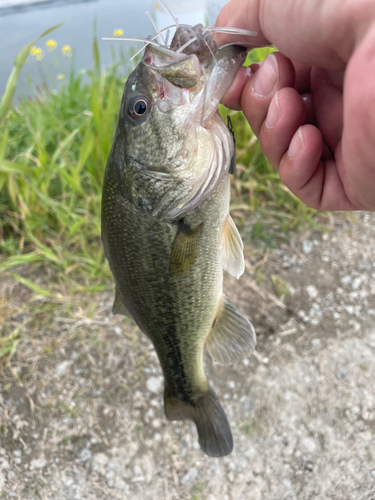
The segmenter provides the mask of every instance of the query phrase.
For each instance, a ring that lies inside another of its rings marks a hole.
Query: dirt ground
[[[199,448],[195,426],[189,423],[169,423],[164,417],[162,404],[163,380],[156,356],[150,343],[129,320],[111,314],[113,291],[75,298],[73,303],[43,298],[7,276],[0,281],[0,325],[5,333],[10,324],[22,333],[16,353],[0,372],[0,499],[113,500],[117,499],[170,500],[375,500],[375,214],[361,214],[356,222],[334,217],[330,231],[312,231],[296,236],[290,243],[273,250],[263,251],[246,248],[247,272],[239,281],[226,277],[226,293],[239,309],[250,317],[259,336],[255,355],[236,366],[222,367],[207,363],[209,378],[220,398],[232,427],[235,445],[233,453],[220,460],[203,455]],[[48,271],[38,279],[41,284],[48,278]],[[27,268],[16,271],[26,276]]]

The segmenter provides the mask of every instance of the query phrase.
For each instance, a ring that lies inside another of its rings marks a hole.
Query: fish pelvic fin
[[[194,228],[192,228],[182,220],[178,231],[172,245],[170,260],[170,266],[171,274],[176,278],[186,275],[193,267],[197,257],[199,249],[200,236],[202,231],[203,223]]]
[[[256,345],[256,335],[253,327],[249,320],[244,316],[231,304],[223,297],[213,327],[206,340],[207,351],[216,362],[223,365],[227,365],[240,361],[246,357],[250,356],[254,350]]]
[[[243,252],[243,243],[240,235],[230,215],[228,215],[224,223],[223,228],[222,258],[222,266],[227,272],[237,279],[244,273],[245,268],[245,264]]]
[[[233,440],[230,427],[224,411],[215,393],[211,388],[205,393],[187,402],[179,399],[170,393],[166,387],[164,395],[165,413],[168,420],[191,420],[196,424],[199,438],[199,443],[203,452],[212,457],[221,457],[230,454],[233,448]]]

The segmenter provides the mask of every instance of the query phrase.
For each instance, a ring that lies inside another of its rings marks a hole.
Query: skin
[[[215,25],[257,30],[259,45],[273,44],[280,52],[269,56],[262,65],[254,64],[249,71],[242,67],[222,100],[224,104],[233,109],[241,109],[260,141],[261,147],[273,166],[278,170],[281,179],[290,190],[307,205],[320,210],[375,210],[375,4],[372,0],[240,0],[231,0],[220,12]],[[219,34],[215,40],[220,44],[238,40],[238,36]]]

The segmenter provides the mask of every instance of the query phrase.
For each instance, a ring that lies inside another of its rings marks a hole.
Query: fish
[[[230,193],[230,174],[235,168],[235,149],[232,131],[223,120],[218,109],[219,103],[246,57],[246,48],[236,45],[217,47],[210,30],[202,26],[178,25],[170,45],[155,42],[155,37],[145,40],[145,50],[141,61],[127,80],[121,102],[117,127],[104,178],[102,201],[102,242],[116,285],[113,313],[131,316],[140,329],[153,342],[164,376],[164,407],[167,420],[191,420],[196,424],[200,446],[203,452],[212,457],[223,457],[233,450],[233,437],[226,415],[213,388],[207,379],[204,368],[204,349],[217,363],[224,364],[237,362],[254,352],[256,337],[252,323],[231,304],[223,293],[223,269],[238,279],[245,269],[242,239],[229,213]]]

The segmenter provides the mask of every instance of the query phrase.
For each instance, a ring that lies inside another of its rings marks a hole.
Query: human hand
[[[235,27],[257,31],[259,44],[274,44],[280,52],[269,55],[261,65],[255,64],[248,69],[242,67],[221,102],[233,109],[241,109],[260,141],[261,148],[279,173],[281,179],[296,196],[313,208],[324,210],[375,210],[375,3],[371,0],[308,0],[284,0],[231,0],[220,12],[216,25]],[[216,39],[220,45],[239,40],[238,36],[219,34]]]

